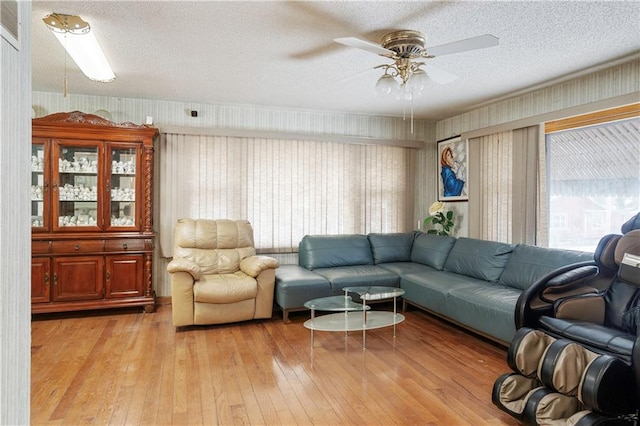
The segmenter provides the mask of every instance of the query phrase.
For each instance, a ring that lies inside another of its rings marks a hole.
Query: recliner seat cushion
[[[201,279],[195,282],[193,288],[195,302],[222,304],[232,303],[250,299],[255,299],[257,295],[257,283],[255,279],[241,272],[230,274],[203,275]]]

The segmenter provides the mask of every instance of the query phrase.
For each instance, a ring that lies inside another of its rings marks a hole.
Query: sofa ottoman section
[[[297,265],[281,265],[277,270],[275,282],[276,291],[275,294],[275,301],[282,310],[284,322],[289,322],[288,317],[289,312],[295,311],[308,310],[302,306],[307,301],[313,299],[332,295],[331,283],[325,278],[307,269]]]

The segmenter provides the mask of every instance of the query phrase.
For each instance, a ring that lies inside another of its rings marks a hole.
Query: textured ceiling
[[[360,2],[319,2],[269,1],[263,2],[155,1],[34,1],[32,18],[33,90],[61,93],[64,73],[64,54],[62,48],[42,22],[44,16],[52,12],[79,15],[90,23],[117,76],[113,83],[95,83],[85,78],[70,59],[67,68],[69,93],[218,104],[233,104],[397,116],[409,111],[410,105],[376,96],[373,87],[381,72],[372,68],[389,60],[374,54],[335,43],[333,38],[351,36],[376,43],[389,30],[410,29],[422,31],[427,37],[427,45],[437,45],[489,33],[501,39],[498,47],[433,58],[430,64],[459,76],[457,81],[431,88],[426,96],[413,102],[415,117],[440,119],[461,113],[487,101],[549,83],[613,62],[640,57],[640,2],[532,1]]]

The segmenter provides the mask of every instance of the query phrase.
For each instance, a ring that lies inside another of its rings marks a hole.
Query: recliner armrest
[[[276,269],[279,265],[279,260],[267,256],[255,255],[254,256],[250,256],[244,259],[240,263],[240,270],[246,274],[254,278],[258,276],[263,270],[270,269]]]
[[[192,261],[188,259],[184,258],[175,258],[167,265],[167,271],[170,273],[182,272],[186,272],[190,274],[196,281],[200,279],[202,275],[202,271],[199,265]]]

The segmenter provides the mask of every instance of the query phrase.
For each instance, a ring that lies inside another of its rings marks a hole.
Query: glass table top
[[[363,311],[363,305],[358,303],[353,302],[351,297],[345,295],[343,296],[332,296],[313,299],[304,303],[304,307],[311,309],[322,311],[333,311],[337,312],[358,311]],[[370,306],[366,306],[366,310],[370,310]]]
[[[367,301],[380,300],[402,296],[405,292],[403,289],[395,287],[375,286],[354,286],[352,287],[347,287],[343,288],[343,289],[347,295],[350,291],[351,292],[359,294],[361,299]]]

